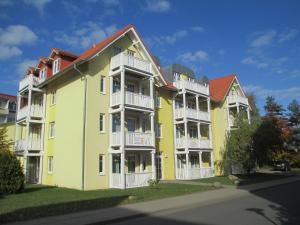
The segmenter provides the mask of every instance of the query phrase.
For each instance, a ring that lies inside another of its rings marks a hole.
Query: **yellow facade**
[[[11,150],[13,150],[14,146],[15,134],[16,128],[15,123],[3,123],[5,124],[0,124],[0,129],[5,128],[7,129],[7,139],[13,142],[11,146]]]

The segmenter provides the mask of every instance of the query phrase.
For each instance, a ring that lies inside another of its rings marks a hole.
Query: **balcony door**
[[[134,56],[135,52],[131,50],[126,51],[128,52],[128,66],[133,67],[134,67]]]
[[[137,155],[133,154],[129,154],[131,155],[128,155],[128,160],[127,158],[128,162],[128,173],[135,173],[136,162],[136,158],[135,156]]]
[[[134,118],[128,118],[127,121],[127,131],[130,132],[135,132],[136,128],[136,119]]]

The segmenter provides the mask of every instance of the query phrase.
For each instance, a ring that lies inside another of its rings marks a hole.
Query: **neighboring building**
[[[214,159],[213,148],[216,134],[214,122],[214,111],[217,107],[214,102],[211,110],[210,90],[214,91],[206,77],[197,80],[192,71],[185,67],[174,64],[164,71],[160,66],[158,60],[150,54],[133,25],[128,25],[103,41],[93,46],[79,56],[56,48],[51,51],[49,57],[41,58],[35,67],[30,67],[19,85],[15,151],[22,158],[27,182],[55,185],[84,190],[107,188],[128,188],[148,185],[149,179],[197,179],[214,175]]]
[[[15,122],[16,112],[16,104],[17,100],[16,96],[8,95],[9,94],[0,93],[0,124],[6,123],[10,123]]]

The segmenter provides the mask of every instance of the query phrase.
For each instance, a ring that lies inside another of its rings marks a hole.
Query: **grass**
[[[240,182],[240,185],[246,185],[264,182],[274,180],[280,179],[288,177],[287,175],[278,174],[262,173],[253,173],[255,174],[245,175],[235,175],[239,178]],[[229,179],[228,176],[215,176],[217,177],[206,178],[198,180],[195,180],[202,183],[210,183],[219,182],[223,185],[235,185],[234,182]]]
[[[157,188],[152,188],[148,187],[123,190],[113,189],[90,191],[81,191],[72,189],[35,185],[26,186],[24,192],[18,194],[2,196],[0,194],[0,223],[27,220],[35,218],[69,213],[87,210],[104,208],[118,205],[164,198],[198,192],[212,190],[213,188],[208,186],[177,184],[158,184]]]

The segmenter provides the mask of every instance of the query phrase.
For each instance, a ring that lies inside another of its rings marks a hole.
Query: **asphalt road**
[[[112,224],[133,225],[159,225],[164,224],[187,225],[259,225],[287,225],[289,224],[300,225],[300,182],[295,182],[283,185],[258,191],[245,196],[205,206],[194,205],[188,208],[179,209],[175,209],[154,214],[155,215],[145,215],[134,218],[126,218],[128,219]]]

